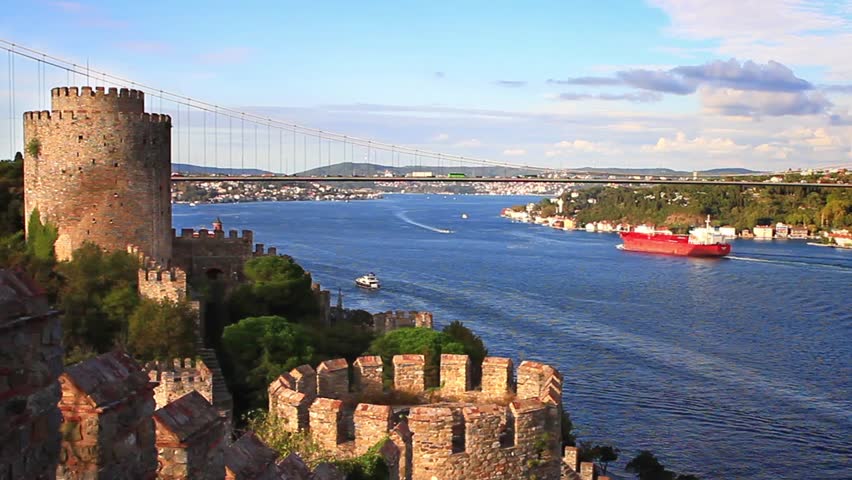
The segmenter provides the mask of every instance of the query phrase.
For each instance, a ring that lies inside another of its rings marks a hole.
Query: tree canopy
[[[107,314],[129,315],[128,349],[138,359],[143,361],[158,360],[167,360],[175,358],[184,358],[194,355],[196,340],[196,323],[197,313],[187,301],[175,302],[168,300],[158,301],[143,299],[131,314],[126,309],[132,302],[132,298],[137,292],[121,289],[112,291],[105,299],[104,306]]]
[[[703,224],[704,219],[709,213],[715,222],[734,226],[738,229],[752,228],[757,224],[782,222],[819,228],[840,228],[852,225],[852,191],[848,189],[835,189],[811,187],[783,187],[777,186],[745,187],[726,185],[662,185],[651,187],[597,187],[579,190],[563,194],[566,213],[574,214],[580,223],[606,220],[616,222],[624,221],[635,224],[646,223],[665,225],[676,230],[685,230],[692,225]],[[554,211],[552,203],[542,202],[536,206],[542,216],[551,216]]]
[[[639,480],[698,480],[697,476],[686,474],[680,474],[667,470],[663,464],[658,460],[654,454],[647,450],[643,450],[626,465],[625,470],[631,473],[635,473]]]
[[[236,323],[225,328],[222,338],[222,344],[229,357],[229,363],[235,372],[232,378],[237,384],[232,386],[242,394],[250,404],[259,407],[265,404],[267,386],[281,374],[311,361],[313,350],[303,327],[289,322],[282,316],[263,316],[245,318]]]
[[[59,307],[64,311],[63,330],[66,352],[71,353],[75,349],[103,353],[118,345],[126,344],[128,315],[138,306],[137,281],[138,260],[125,252],[106,253],[93,243],[86,243],[73,252],[71,261],[58,263],[56,269],[62,281],[60,292]]]
[[[284,256],[260,256],[247,261],[243,269],[248,282],[236,288],[230,299],[231,319],[239,319],[255,316],[279,315],[295,321],[315,320],[318,312],[318,305],[311,288],[311,277],[291,258]]]
[[[425,355],[427,381],[437,379],[437,375],[441,354],[461,354],[465,353],[464,345],[446,333],[433,330],[429,328],[403,328],[389,332],[373,341],[368,352],[382,357],[384,367],[383,371],[386,380],[393,379],[393,366],[392,359],[394,355],[407,354],[421,354]]]

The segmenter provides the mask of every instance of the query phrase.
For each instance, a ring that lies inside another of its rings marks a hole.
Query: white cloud
[[[644,152],[658,153],[687,152],[698,152],[711,155],[728,154],[740,151],[748,147],[738,144],[733,140],[729,138],[709,138],[700,136],[690,139],[682,132],[678,132],[674,138],[670,138],[660,137],[656,144],[652,145],[645,145],[640,148]]]
[[[622,153],[619,149],[607,143],[601,142],[595,142],[581,139],[577,139],[572,141],[562,141],[554,144],[555,149],[545,153],[549,156],[560,156],[573,153],[579,153],[614,154]]]
[[[754,148],[755,152],[762,154],[774,159],[782,160],[787,159],[794,150],[790,147],[777,144],[764,143]]]
[[[439,142],[443,142],[447,141],[450,137],[449,134],[445,133],[439,133],[432,137],[433,142],[434,141]]]
[[[852,57],[838,53],[852,49],[852,36],[849,18],[829,12],[834,2],[827,1],[781,0],[746,1],[738,0],[650,0],[651,4],[662,9],[671,19],[670,32],[677,36],[694,40],[716,41],[715,50],[722,55],[749,58],[759,61],[775,60],[786,64],[820,66],[828,69],[830,78],[848,79],[852,73]]]
[[[833,105],[819,92],[784,92],[748,91],[720,88],[705,87],[700,90],[701,100],[705,111],[717,114],[735,116],[750,116],[754,117],[767,116],[802,115],[815,115],[824,113]]]
[[[852,144],[852,139],[849,138],[852,134],[852,128],[836,129],[836,132],[826,128],[821,127],[819,128],[795,128],[784,131],[779,136],[785,139],[792,145],[810,148],[815,152],[835,151],[846,151]]]
[[[513,148],[511,149],[507,149],[503,151],[503,155],[506,156],[523,156],[527,154],[527,150],[520,148]]]
[[[482,145],[481,141],[477,139],[473,138],[473,139],[464,140],[456,143],[455,146],[458,147],[468,148],[479,147]]]

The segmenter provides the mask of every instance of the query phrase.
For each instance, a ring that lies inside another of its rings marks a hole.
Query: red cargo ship
[[[696,228],[690,231],[689,235],[678,235],[654,231],[646,233],[633,231],[621,233],[624,244],[620,246],[623,250],[673,255],[701,257],[721,257],[729,254],[731,250],[730,244],[725,243],[725,237],[710,227],[709,215],[706,227]]]

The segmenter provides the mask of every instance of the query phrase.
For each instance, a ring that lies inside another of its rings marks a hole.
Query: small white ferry
[[[372,272],[358,278],[354,281],[359,287],[372,290],[376,290],[380,288],[380,283],[378,279]]]

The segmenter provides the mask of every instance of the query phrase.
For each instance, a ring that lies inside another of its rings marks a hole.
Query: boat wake
[[[617,247],[616,248],[620,250],[625,250],[624,246],[623,244],[619,244],[615,246]]]
[[[396,212],[396,217],[400,219],[406,223],[416,226],[420,228],[438,233],[445,234],[450,234],[454,232],[452,230],[439,228],[420,223],[410,219],[405,212]]]
[[[852,270],[848,267],[841,265],[825,263],[782,260],[735,256],[729,255],[727,258],[732,260],[741,261],[761,263],[766,263],[789,266],[800,266],[816,268],[827,268],[836,269],[844,271],[848,271]]]

